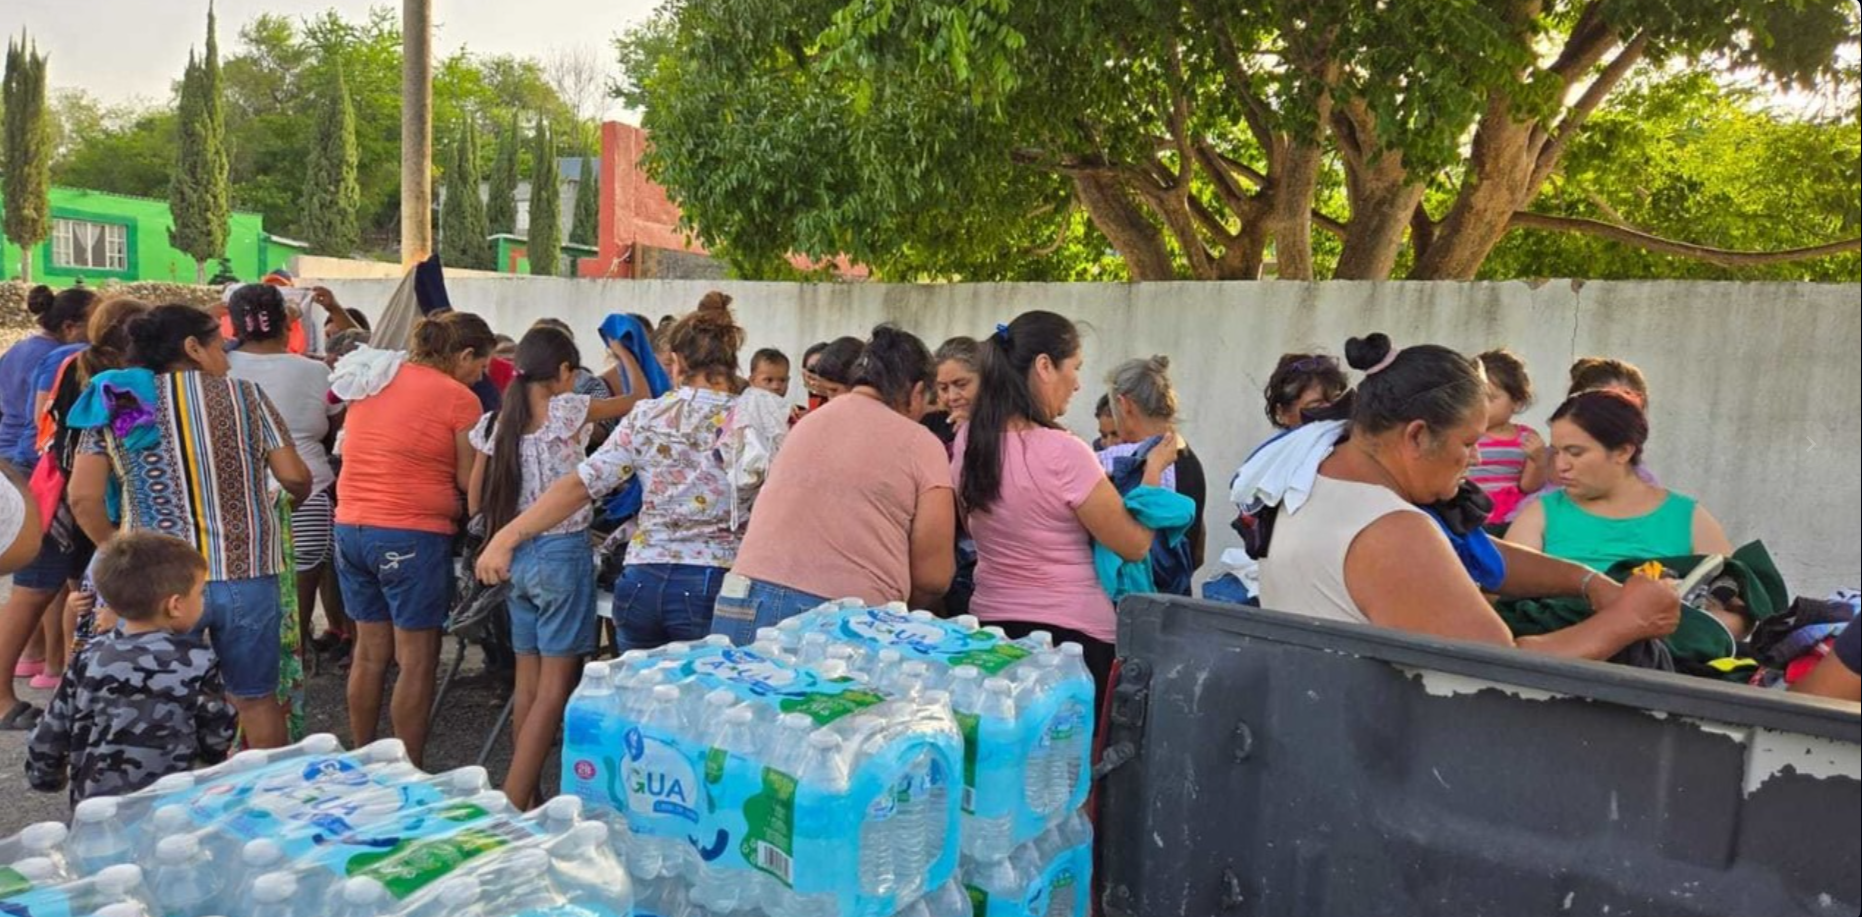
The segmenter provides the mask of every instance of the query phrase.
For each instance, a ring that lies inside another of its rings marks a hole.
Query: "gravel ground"
[[[432,731],[427,754],[427,769],[437,772],[476,762],[485,738],[500,713],[506,697],[505,689],[484,671],[482,658],[472,649],[452,687]],[[68,805],[64,793],[38,793],[26,786],[24,767],[27,732],[0,732],[0,837],[11,835],[26,825],[43,820],[68,820]],[[332,663],[325,662],[320,673],[308,677],[306,699],[310,732],[330,732],[349,742],[344,676]],[[501,782],[512,752],[508,728],[500,736],[486,762],[494,784]],[[15,683],[20,696],[44,708],[51,692],[30,690],[22,680]],[[554,753],[544,769],[544,795],[554,793],[559,766]],[[446,640],[440,675],[452,659],[453,641]],[[10,590],[10,579],[0,582],[0,602]],[[380,735],[389,735],[384,702],[384,719]]]

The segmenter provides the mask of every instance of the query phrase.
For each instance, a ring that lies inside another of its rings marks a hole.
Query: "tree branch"
[[[1542,144],[1536,155],[1529,191],[1535,193],[1558,162],[1574,137],[1603,101],[1641,60],[1646,52],[1650,35],[1645,31],[1635,36],[1590,84],[1547,138],[1541,138]]]
[[[1563,80],[1567,86],[1594,67],[1617,41],[1617,36],[1613,28],[1605,21],[1600,12],[1601,3],[1592,1],[1581,13],[1558,57],[1548,69]]]
[[[1044,258],[1052,255],[1065,245],[1069,237],[1072,224],[1080,206],[1078,196],[1072,196],[1069,201],[1068,207],[1060,222],[1060,230],[1057,238],[1050,244],[1036,247],[1026,253],[1033,258]],[[1042,207],[1037,213],[1051,212],[1052,206]]]
[[[1512,216],[1508,227],[1560,232],[1570,232],[1600,237],[1647,251],[1695,260],[1730,268],[1762,266],[1800,261],[1862,251],[1862,237],[1812,247],[1773,251],[1745,251],[1724,249],[1662,238],[1633,228],[1585,218],[1557,216],[1520,211]]]

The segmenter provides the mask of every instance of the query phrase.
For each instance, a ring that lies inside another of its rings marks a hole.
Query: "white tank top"
[[[1295,513],[1282,512],[1276,522],[1267,558],[1260,563],[1263,608],[1300,613],[1329,620],[1363,624],[1372,623],[1353,600],[1345,582],[1345,563],[1348,551],[1360,533],[1379,520],[1394,513],[1426,514],[1386,487],[1341,480],[1319,475],[1305,504]],[[1445,539],[1438,528],[1430,526],[1437,536]]]

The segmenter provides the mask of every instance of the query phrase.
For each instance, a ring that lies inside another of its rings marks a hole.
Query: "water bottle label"
[[[519,823],[501,819],[465,827],[446,836],[421,840],[403,838],[386,850],[355,854],[343,867],[347,876],[364,876],[378,880],[395,899],[403,900],[451,873],[470,860],[536,837],[532,829]],[[481,820],[486,814],[483,809],[469,805],[461,808],[475,810]],[[463,818],[468,814],[462,811],[458,815]]]
[[[825,679],[810,670],[793,667],[745,648],[696,653],[683,664],[682,671],[686,677],[695,677],[709,689],[725,689],[741,698],[772,706],[781,713],[801,713],[823,726],[883,702],[883,697],[850,679]]]
[[[696,825],[701,819],[698,770],[674,737],[636,727],[628,730],[623,739],[626,751],[626,809],[632,815],[647,819],[665,817]]]
[[[64,888],[55,885],[32,890],[29,886],[17,892],[10,892],[0,896],[0,914],[21,917],[73,917],[70,896]]]
[[[973,666],[990,676],[996,675],[1031,655],[1030,651],[984,631],[970,631],[956,624],[939,620],[921,620],[883,608],[841,611],[838,623],[830,626],[841,639],[874,648],[892,648],[922,659],[934,660],[948,667]]]
[[[980,717],[972,713],[953,712],[964,742],[962,808],[965,813],[975,814],[978,753],[980,746],[979,735]]]
[[[274,836],[290,860],[320,866],[340,877],[367,875],[382,881],[398,897],[414,892],[468,859],[537,835],[537,828],[500,818],[494,820],[489,810],[469,802],[452,802],[406,812],[357,827],[328,824],[287,836]]]
[[[11,867],[0,867],[0,902],[32,890],[32,883],[16,870]]]
[[[796,824],[795,803],[799,787],[794,777],[775,769],[761,768],[761,792],[745,800],[742,810],[745,826],[739,854],[750,867],[768,874],[790,888],[794,885],[794,848]]]

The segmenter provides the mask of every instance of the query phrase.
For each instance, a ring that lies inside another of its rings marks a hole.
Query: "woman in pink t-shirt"
[[[1079,642],[1102,694],[1109,676],[1117,627],[1114,608],[1096,573],[1093,561],[1094,540],[1131,562],[1146,557],[1154,534],[1132,517],[1088,445],[1057,424],[1080,385],[1082,361],[1079,333],[1071,320],[1049,312],[1029,312],[1003,327],[980,347],[980,384],[969,424],[958,437],[953,465],[960,505],[979,555],[971,613],[1017,637],[1045,629],[1058,641]],[[1160,487],[1163,473],[1176,459],[1177,449],[1160,447],[1149,454],[1144,483]]]

